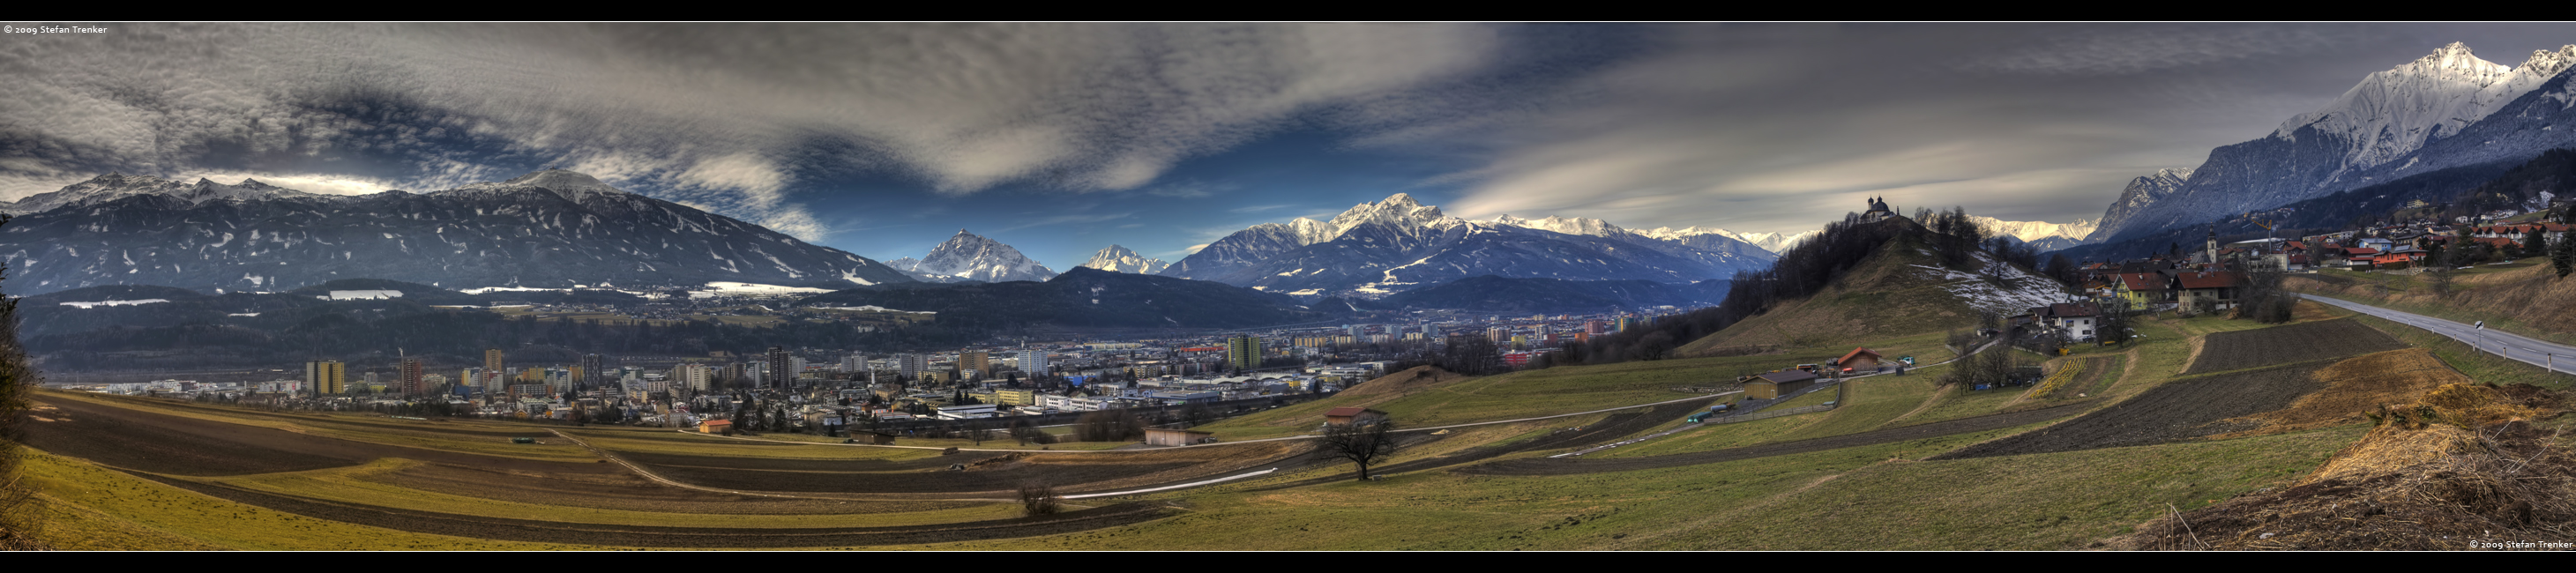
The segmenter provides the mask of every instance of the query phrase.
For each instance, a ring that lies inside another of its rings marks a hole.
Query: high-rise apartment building
[[[399,377],[400,393],[409,396],[418,396],[426,394],[429,389],[425,383],[423,365],[419,359],[401,359]]]
[[[346,393],[346,376],[344,364],[338,361],[315,361],[306,363],[305,387],[311,389],[318,395],[332,395]]]
[[[792,385],[796,377],[796,373],[790,360],[790,353],[782,347],[772,346],[766,353],[764,367],[763,386],[783,389]]]
[[[900,374],[908,380],[918,380],[922,372],[928,369],[927,355],[917,354],[898,354],[897,359],[897,368]]]
[[[578,380],[585,386],[594,387],[600,386],[609,379],[609,373],[604,357],[599,354],[586,354],[578,366],[581,375]]]
[[[1017,353],[1017,367],[1022,372],[1024,378],[1028,377],[1045,376],[1049,371],[1049,365],[1047,359],[1047,352],[1043,350],[1022,350]]]
[[[964,351],[959,353],[957,368],[962,372],[971,371],[973,379],[980,379],[992,371],[989,352],[983,351]]]
[[[1260,366],[1261,354],[1259,337],[1246,334],[1228,338],[1227,358],[1233,368],[1239,371],[1246,371],[1256,369]]]

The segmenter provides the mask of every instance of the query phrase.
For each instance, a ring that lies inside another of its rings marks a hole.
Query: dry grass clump
[[[2427,393],[2422,401],[2368,413],[2379,426],[2292,488],[2258,491],[2188,513],[2174,513],[2144,524],[2136,533],[2106,541],[2108,547],[2124,549],[2450,550],[2479,548],[2479,542],[2576,543],[2576,454],[2555,444],[2556,432],[2540,429],[2531,422],[2562,414],[2560,396],[2537,387],[2448,384]]]
[[[2375,353],[2343,361],[2314,372],[2311,376],[2327,385],[2323,389],[2303,396],[2284,409],[2230,419],[2222,423],[2251,424],[2252,429],[2213,436],[2212,439],[2229,439],[2321,428],[2362,421],[2376,410],[2394,404],[2409,404],[2417,401],[2436,388],[2473,383],[2471,379],[2444,364],[2427,349],[2416,348]]]

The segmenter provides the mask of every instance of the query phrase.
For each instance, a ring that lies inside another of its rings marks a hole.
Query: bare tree
[[[1055,514],[1061,511],[1061,497],[1050,485],[1042,481],[1031,481],[1021,485],[1018,490],[1019,497],[1024,507],[1025,514],[1031,516]]]
[[[1368,470],[1371,465],[1390,457],[1397,449],[1392,422],[1383,420],[1364,422],[1356,420],[1350,423],[1330,425],[1326,429],[1320,441],[1321,450],[1326,456],[1348,460],[1358,465],[1358,479],[1365,480],[1371,478]]]

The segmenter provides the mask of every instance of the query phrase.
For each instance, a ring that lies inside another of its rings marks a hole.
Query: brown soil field
[[[822,472],[909,472],[943,470],[954,464],[975,465],[1016,455],[1010,452],[975,451],[943,456],[936,456],[899,460],[873,459],[824,459],[729,457],[623,451],[615,451],[615,455],[633,462],[655,466],[772,471]]]
[[[1449,455],[1371,468],[1371,474],[1390,474],[1467,464],[1521,452],[1577,447],[1618,439],[1653,428],[1664,422],[1684,417],[1709,405],[1709,401],[1659,405],[1644,411],[1615,414],[1597,423],[1571,430],[1562,430],[1520,442],[1477,447]],[[1343,481],[1355,480],[1358,474],[1355,470],[1347,473],[1260,488],[1264,491]],[[1322,463],[1348,463],[1337,458],[1318,461]]]
[[[2284,409],[2234,418],[2226,422],[2257,424],[2253,429],[2212,436],[2214,440],[2312,429],[2364,421],[2365,413],[2381,407],[2413,403],[2423,398],[2426,393],[2445,384],[2476,383],[2434,357],[2430,349],[2410,348],[2355,357],[2316,371],[2312,376],[2326,384],[2321,390],[2299,398]]]
[[[939,525],[859,528],[783,528],[737,529],[579,524],[471,516],[343,503],[274,494],[137,472],[137,476],[223,499],[321,519],[414,532],[475,538],[628,547],[737,548],[829,547],[920,544],[1036,536],[1074,532],[1144,522],[1162,517],[1170,506],[1157,502],[1135,502],[1047,516]]]
[[[385,445],[156,413],[79,400],[45,400],[57,409],[46,412],[52,422],[28,422],[28,444],[53,453],[87,459],[111,466],[178,475],[232,475],[304,470],[351,465],[387,457],[506,470],[545,473],[624,473],[616,464],[552,462]]]
[[[977,502],[921,501],[867,501],[735,495],[668,486],[631,473],[607,474],[534,474],[432,464],[423,464],[366,478],[371,481],[427,491],[513,502],[603,509],[681,513],[773,515],[915,512],[981,505]]]
[[[706,487],[758,491],[856,493],[956,493],[1008,491],[1033,481],[1045,482],[1066,493],[1113,490],[1165,482],[1192,481],[1261,465],[1278,464],[1304,453],[1311,445],[1294,442],[1259,442],[1226,446],[1182,448],[1118,455],[1026,453],[929,458],[947,462],[930,464],[931,469],[908,471],[753,470],[671,465],[637,463],[666,478]],[[858,461],[797,460],[817,464],[851,464]],[[922,460],[912,460],[891,467],[917,467]],[[966,464],[965,470],[947,470],[950,464]]]
[[[2326,385],[2311,374],[2327,363],[2313,362],[2179,380],[2160,385],[2120,404],[2050,427],[1969,446],[1931,459],[1957,459],[2159,444],[2247,430],[2256,424],[2224,422],[2229,419],[2281,409]]]
[[[554,437],[545,427],[529,426],[523,428],[509,427],[517,424],[499,424],[476,421],[409,421],[373,420],[343,415],[328,415],[293,412],[273,412],[252,408],[212,405],[167,399],[99,394],[91,394],[75,397],[113,404],[198,412],[221,416],[277,420],[319,426],[340,426],[363,431],[388,430],[475,438]]]
[[[1899,442],[2021,426],[2077,413],[2094,404],[2086,401],[2038,409],[1965,418],[1829,437],[1702,452],[1628,458],[1585,459],[1581,458],[1531,458],[1500,461],[1452,470],[1464,474],[1546,476],[1642,470],[1705,464]]]
[[[2357,321],[2345,319],[2314,322],[2259,329],[2208,334],[2204,345],[2184,374],[2200,374],[2312,361],[2406,348],[2403,342]]]

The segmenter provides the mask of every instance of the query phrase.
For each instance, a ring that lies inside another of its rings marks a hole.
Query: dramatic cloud
[[[1241,227],[1202,231],[1266,215],[1337,212],[1356,196],[1412,191],[1462,217],[1588,215],[1631,227],[1711,225],[1752,232],[1803,231],[1881,194],[1903,206],[1962,206],[1999,217],[2061,221],[2097,216],[2129,176],[2198,164],[2210,148],[2259,137],[2283,119],[2326,102],[2362,76],[2460,40],[2495,58],[2576,40],[2568,25],[1419,25],[1013,24],[1004,25],[132,24],[101,34],[0,36],[0,199],[17,199],[109,171],[230,181],[250,177],[320,193],[442,189],[552,167],[582,170],[617,186],[705,208],[810,239],[872,227],[844,219],[897,217],[1007,228],[1126,228],[1071,208],[1083,201],[1126,201],[1118,210],[1158,224],[1114,239],[1168,256]],[[849,240],[907,244],[890,231]],[[1065,245],[1060,258],[1085,256],[1098,245]]]
[[[824,229],[784,194],[801,178],[819,172],[890,169],[912,174],[940,191],[964,195],[1005,183],[1036,181],[1071,191],[1145,188],[1180,161],[1234,147],[1326,107],[1338,109],[1345,124],[1387,119],[1373,104],[1486,66],[1498,40],[1491,27],[1444,25],[844,25],[120,25],[109,35],[12,39],[0,62],[15,78],[0,88],[0,128],[0,198],[47,191],[68,172],[124,171],[169,174],[212,168],[264,173],[312,171],[319,162],[416,187],[494,177],[470,166],[531,163],[582,169],[609,180],[732,212],[808,238]],[[1204,184],[1149,189],[1162,196],[1201,196],[1211,187]]]

